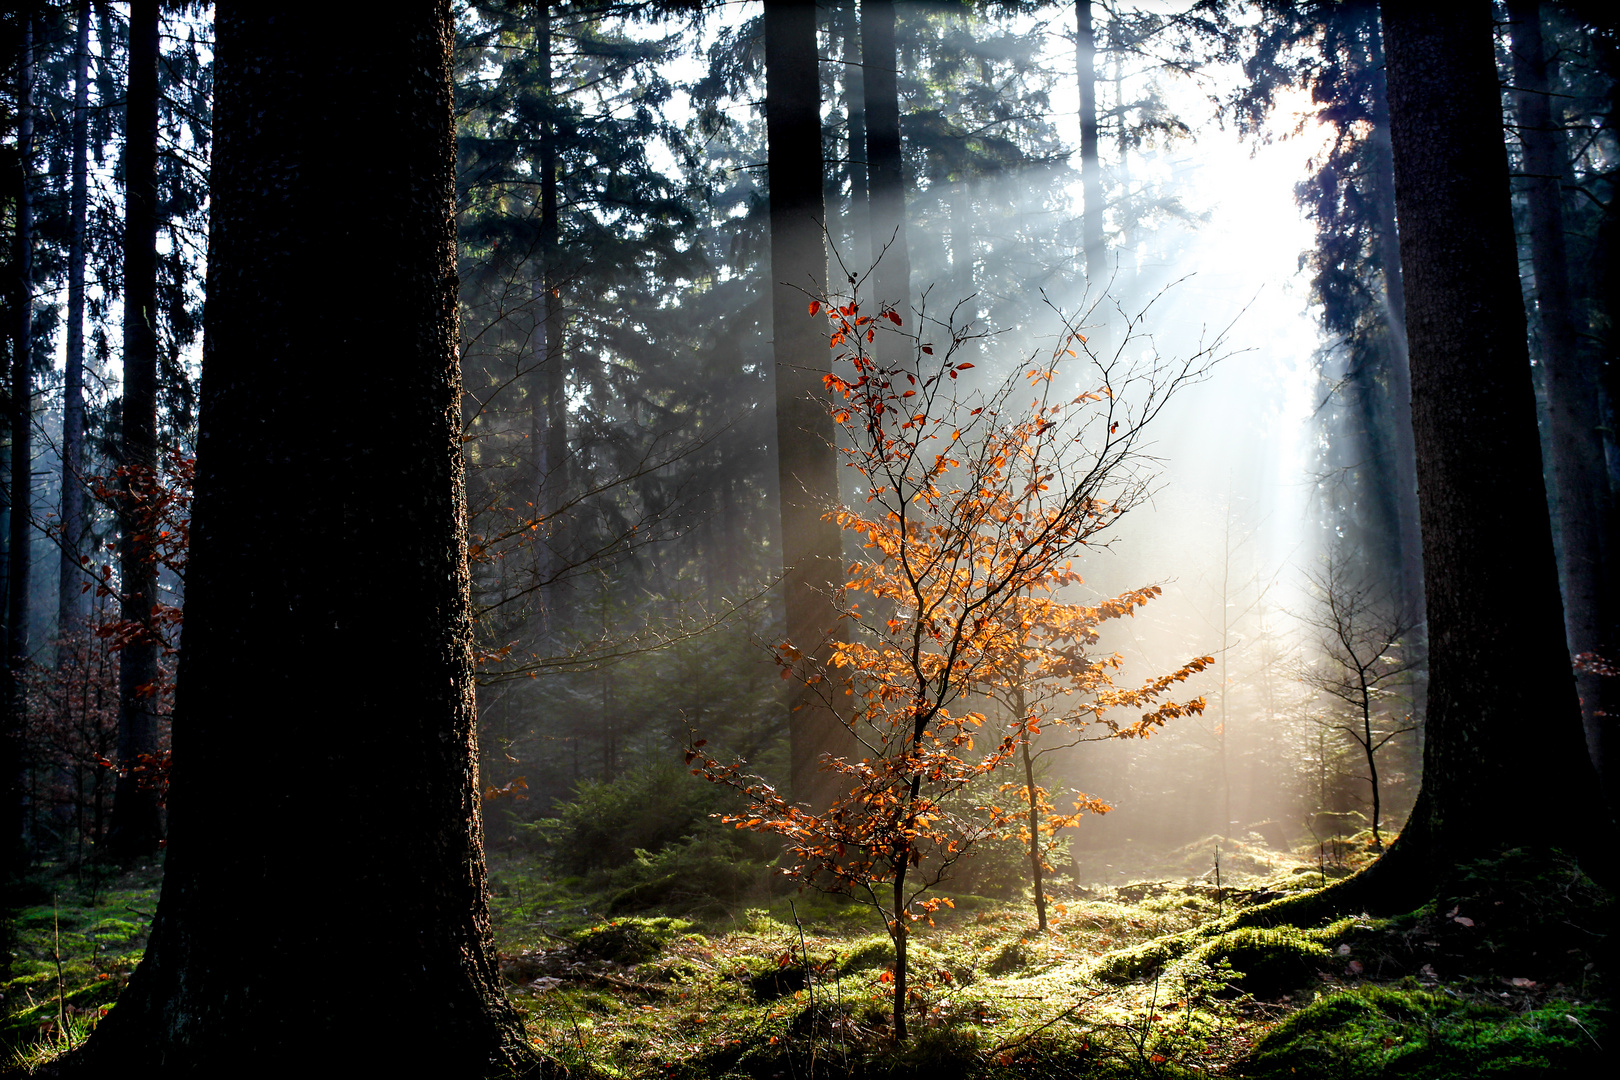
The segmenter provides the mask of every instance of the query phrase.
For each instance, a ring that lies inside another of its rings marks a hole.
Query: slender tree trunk
[[[186,631],[180,665],[167,867],[149,946],[127,989],[72,1065],[79,1076],[294,1074],[467,1076],[507,1075],[529,1060],[519,1020],[501,994],[490,932],[480,819],[458,368],[451,4],[443,0],[396,10],[386,19],[342,5],[327,9],[315,34],[297,5],[219,3],[208,299]],[[344,304],[325,304],[309,270],[336,251],[366,252],[367,272],[346,278]],[[388,1006],[358,1017],[352,980],[327,977],[335,958],[349,958],[387,990]],[[366,371],[345,384],[345,409],[332,408],[332,373]],[[349,162],[345,184],[330,184],[327,164]],[[352,657],[368,657],[378,669],[357,676]]]
[[[772,312],[776,377],[778,464],[787,637],[798,648],[825,661],[838,616],[837,585],[842,567],[840,530],[821,516],[839,500],[833,425],[825,407],[821,378],[829,361],[821,324],[806,313],[809,299],[826,287],[827,259],[825,245],[816,12],[815,3],[767,0],[764,8],[767,76],[766,106],[771,237]],[[841,751],[846,740],[842,722],[817,694],[818,687],[796,684],[790,694],[791,790],[795,799],[819,811],[836,797],[836,777],[818,768],[822,753]]]
[[[1504,493],[1540,491],[1541,466],[1510,207],[1489,5],[1478,3],[1460,9],[1389,3],[1383,7],[1394,169],[1406,291],[1430,649],[1428,720],[1421,793],[1407,826],[1373,874],[1391,890],[1428,891],[1452,866],[1489,844],[1558,844],[1590,852],[1602,829],[1595,777],[1582,745],[1575,688],[1566,650],[1549,521],[1543,499],[1504,498]],[[1503,816],[1500,799],[1514,791],[1536,792],[1536,803]]]
[[[157,480],[157,187],[159,0],[135,0],[131,6],[126,120],[123,306],[123,406],[122,410],[120,532],[121,619],[142,628],[120,652],[119,780],[115,795],[110,848],[115,859],[130,860],[155,854],[163,835],[158,792],[148,772],[139,767],[158,751],[157,696],[159,642],[152,616],[157,602],[157,568],[153,538],[140,522],[137,504],[151,496]]]
[[[1103,207],[1096,100],[1095,35],[1090,0],[1076,0],[1077,35],[1076,39],[1080,110],[1081,150],[1081,170],[1083,197],[1083,237],[1086,276],[1093,287],[1101,288],[1107,273],[1102,217]]]
[[[876,300],[883,305],[892,305],[902,321],[902,329],[913,329],[910,302],[910,269],[905,217],[905,197],[898,85],[898,60],[895,39],[895,6],[892,0],[861,0],[861,39],[867,119],[867,154],[870,189],[870,223]],[[891,364],[910,357],[911,346],[900,334],[880,332],[876,343],[879,363]]]
[[[1512,0],[1507,7],[1512,25],[1514,104],[1523,151],[1531,253],[1546,384],[1552,467],[1561,545],[1560,573],[1566,630],[1570,653],[1610,655],[1613,645],[1606,579],[1603,529],[1611,510],[1598,399],[1598,374],[1578,340],[1566,250],[1560,181],[1568,165],[1563,126],[1551,110],[1549,63],[1543,48],[1538,1]],[[1601,780],[1605,780],[1605,742],[1613,701],[1605,701],[1604,677],[1584,672],[1578,676],[1587,746]]]
[[[84,427],[83,375],[86,260],[89,48],[91,12],[89,0],[79,0],[77,7],[77,34],[75,60],[75,96],[72,143],[68,288],[61,465],[61,547],[58,588],[58,636],[64,638],[76,628],[83,614],[83,586],[89,581],[79,560],[84,534],[84,500],[82,482]]]
[[[895,948],[896,957],[893,979],[894,995],[893,1006],[894,1043],[898,1046],[907,1039],[906,1014],[906,999],[908,987],[908,954],[909,926],[905,901],[904,887],[910,852],[909,848],[904,848],[896,864],[893,888],[893,908],[895,920],[891,935]]]
[[[23,677],[29,654],[28,602],[31,536],[31,371],[34,299],[32,218],[33,90],[33,12],[30,4],[23,14],[17,72],[17,159],[13,237],[14,299],[11,330],[9,487],[10,514],[7,533],[5,650],[3,687],[4,731],[0,733],[0,783],[4,783],[0,844],[5,860],[0,872],[0,907],[9,906],[11,889],[28,864],[25,840],[28,795],[24,764],[25,697]],[[0,970],[9,971],[11,937],[9,913],[0,909]]]
[[[1039,824],[1039,807],[1036,795],[1035,775],[1027,731],[1020,747],[1028,797],[1028,826],[1030,834],[1029,854],[1031,866],[1033,889],[1039,930],[1044,931],[1048,929],[1047,908],[1044,894],[1043,865],[1041,850]],[[1021,682],[1015,689],[1015,705],[1018,711],[1020,720],[1027,719],[1024,689]]]
[[[561,296],[558,153],[556,143],[556,103],[553,93],[552,11],[549,1],[537,5],[536,35],[540,53],[538,63],[545,80],[545,115],[542,121],[540,155],[541,213],[540,231],[542,326],[539,362],[545,393],[535,396],[535,447],[540,456],[535,506],[546,522],[540,547],[546,560],[545,575],[557,575],[566,563],[566,530],[559,516],[566,501],[569,478],[567,412],[567,372],[563,338],[564,314]],[[562,631],[565,585],[555,580],[543,590],[546,623],[554,634]]]
[[[867,134],[865,82],[861,45],[862,35],[856,14],[858,0],[848,0],[848,22],[843,43],[843,60],[847,118],[848,173],[850,186],[849,219],[851,271],[859,272],[854,260],[864,244],[869,250],[871,231],[871,212],[868,187]]]
[[[1373,189],[1377,216],[1377,239],[1385,289],[1386,323],[1390,344],[1389,365],[1394,435],[1393,483],[1395,487],[1401,600],[1405,611],[1422,611],[1423,598],[1422,551],[1411,413],[1411,380],[1406,328],[1406,300],[1400,262],[1400,242],[1396,217],[1393,160],[1390,141],[1385,64],[1381,37],[1375,22],[1370,44],[1373,90],[1373,129],[1370,135],[1374,161]]]

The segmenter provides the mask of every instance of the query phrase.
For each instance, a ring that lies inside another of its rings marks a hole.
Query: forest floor
[[[1613,899],[1569,866],[1510,854],[1463,879],[1451,895],[1397,919],[1350,917],[1313,928],[1252,929],[1233,925],[1253,905],[1322,885],[1369,856],[1356,844],[1327,866],[1317,851],[1290,853],[1224,840],[1220,886],[1210,879],[1212,840],[1173,851],[1088,853],[1087,859],[1126,884],[1078,886],[1064,877],[1053,887],[1049,930],[1037,931],[1032,903],[956,894],[955,909],[918,926],[911,947],[910,1039],[897,1050],[891,1037],[893,947],[869,909],[815,893],[761,894],[738,905],[691,897],[669,910],[608,917],[609,898],[512,856],[492,856],[493,912],[502,973],[537,1048],[576,1077],[799,1079],[850,1076],[879,1077],[1388,1077],[1563,1076],[1601,1073],[1614,1028],[1604,987]],[[0,1005],[6,1071],[25,1072],[86,1037],[139,960],[156,897],[155,867],[96,882],[48,867],[57,902],[19,911],[13,974]]]

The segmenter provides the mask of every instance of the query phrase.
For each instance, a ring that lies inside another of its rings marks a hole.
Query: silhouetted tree
[[[117,1008],[67,1067],[85,1073],[292,1071],[319,1060],[322,1070],[487,1075],[527,1061],[518,1019],[500,994],[488,920],[477,783],[457,357],[451,7],[447,0],[377,18],[346,7],[325,11],[318,31],[292,7],[222,3],[216,8],[219,136],[212,174],[212,220],[201,426],[165,878],[148,950]],[[338,956],[360,956],[389,989],[390,1003],[357,1028],[351,987],[312,976]],[[349,276],[343,303],[328,302],[310,273],[336,252],[365,259],[366,272]],[[345,409],[331,408],[332,372],[366,371],[347,385]],[[361,679],[338,656],[371,656],[377,670]],[[327,163],[348,161],[344,184],[331,184]]]

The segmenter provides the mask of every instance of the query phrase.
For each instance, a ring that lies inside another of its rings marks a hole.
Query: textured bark
[[[25,699],[22,678],[29,652],[28,602],[31,536],[31,433],[32,411],[31,360],[34,304],[32,214],[33,88],[33,16],[31,7],[23,14],[17,70],[17,169],[14,180],[13,283],[11,363],[7,422],[10,428],[5,637],[0,708],[4,708],[4,730],[0,732],[0,784],[4,784],[0,824],[0,849],[5,853],[0,884],[8,890],[28,861],[23,841],[26,796],[22,761]],[[0,966],[9,971],[9,951],[0,957]],[[9,921],[0,942],[9,948]]]
[[[1512,34],[1514,105],[1523,153],[1531,254],[1547,396],[1552,473],[1560,538],[1560,575],[1567,639],[1571,654],[1595,653],[1612,658],[1612,616],[1606,579],[1603,529],[1611,511],[1599,405],[1599,373],[1590,352],[1579,346],[1566,250],[1560,179],[1569,167],[1563,127],[1550,108],[1548,60],[1543,47],[1538,1],[1512,0],[1508,5]],[[1604,750],[1611,711],[1620,706],[1604,677],[1584,671],[1578,678],[1588,750],[1601,779],[1606,775]]]
[[[1430,650],[1430,677],[1422,791],[1405,830],[1373,874],[1393,887],[1428,887],[1451,866],[1490,845],[1548,844],[1589,851],[1599,822],[1595,780],[1583,747],[1573,678],[1563,641],[1561,612],[1546,501],[1522,496],[1541,490],[1540,457],[1511,217],[1488,4],[1453,9],[1394,3],[1383,6],[1394,170],[1405,282]],[[1501,806],[1519,793],[1528,795],[1506,814]]]
[[[396,9],[386,20],[342,5],[325,11],[318,29],[289,5],[219,3],[207,325],[185,638],[180,662],[166,872],[148,949],[117,1007],[67,1068],[80,1074],[179,1075],[503,1075],[526,1062],[519,1021],[500,993],[489,925],[477,771],[458,369],[450,3]],[[387,991],[374,1010],[355,998],[354,971]],[[351,262],[337,303],[318,267]],[[347,162],[342,183],[331,182],[330,163]]]
[[[865,99],[872,259],[875,267],[873,299],[884,305],[892,305],[902,320],[901,330],[915,330],[910,303],[910,268],[905,219],[905,201],[895,35],[895,6],[892,0],[861,0],[861,37]],[[900,334],[880,333],[876,342],[878,361],[889,365],[909,357],[911,344]]]
[[[131,4],[125,148],[125,223],[123,249],[123,382],[121,464],[126,471],[121,486],[119,540],[121,619],[146,628],[119,652],[120,715],[118,753],[121,772],[116,788],[108,846],[114,858],[128,861],[155,853],[163,836],[157,789],[133,765],[159,750],[155,687],[158,676],[159,639],[151,620],[158,596],[153,537],[139,525],[135,505],[154,481],[157,458],[157,187],[159,0],[136,0]]]
[[[1077,69],[1080,101],[1081,161],[1085,269],[1088,281],[1100,288],[1107,273],[1102,217],[1103,208],[1097,115],[1096,110],[1095,38],[1091,0],[1076,0],[1076,26]]]
[[[65,635],[77,625],[84,609],[82,588],[89,580],[78,561],[84,534],[84,499],[82,483],[84,428],[83,375],[86,257],[89,50],[90,0],[81,0],[77,5],[75,68],[75,97],[72,142],[69,251],[62,444],[61,449],[61,541],[58,589],[58,634]]]
[[[821,324],[807,315],[808,300],[826,286],[826,261],[815,3],[768,0],[764,7],[767,75],[766,103],[773,329],[776,378],[778,464],[787,639],[805,653],[825,658],[838,613],[834,595],[841,568],[841,537],[837,526],[821,516],[838,501],[837,463],[821,379],[829,361]],[[834,775],[818,769],[821,755],[841,749],[845,728],[812,687],[795,686],[790,692],[791,791],[795,799],[818,809],[832,803]]]

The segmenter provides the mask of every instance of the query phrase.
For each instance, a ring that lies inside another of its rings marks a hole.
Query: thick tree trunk
[[[218,4],[216,138],[211,177],[211,240],[196,493],[177,707],[167,869],[148,950],[121,1000],[69,1067],[85,1075],[275,1074],[501,1076],[526,1061],[521,1028],[499,987],[488,917],[477,772],[457,342],[451,5],[446,0],[396,10],[385,20],[344,5],[327,9],[317,29],[295,5]],[[364,260],[335,304],[311,270],[336,256]],[[354,972],[386,989],[386,1006],[358,1007]],[[333,160],[349,163],[343,184],[328,182]]]
[[[826,660],[838,615],[836,593],[842,567],[840,530],[821,516],[837,502],[839,491],[833,429],[821,380],[829,361],[821,323],[807,315],[808,301],[827,285],[815,3],[768,0],[764,8],[767,76],[766,104],[773,324],[784,591],[788,640],[805,653]],[[821,810],[835,798],[834,775],[819,769],[820,756],[844,747],[844,725],[822,699],[830,685],[806,686],[796,682],[790,693],[791,790],[794,799]]]
[[[79,561],[85,531],[82,474],[84,431],[83,373],[86,266],[88,111],[90,0],[80,0],[77,6],[77,34],[75,58],[75,98],[71,154],[70,234],[61,467],[61,541],[58,589],[58,635],[64,637],[76,628],[84,611],[83,586],[89,581]]]
[[[1563,128],[1550,109],[1548,61],[1543,48],[1538,1],[1512,0],[1507,7],[1512,25],[1514,101],[1519,135],[1523,147],[1530,244],[1546,384],[1552,470],[1561,544],[1560,574],[1568,647],[1573,655],[1595,653],[1610,659],[1613,645],[1606,578],[1603,530],[1611,509],[1602,439],[1597,372],[1587,351],[1579,346],[1568,268],[1560,180],[1568,166]],[[1605,678],[1585,671],[1578,676],[1587,746],[1601,780],[1606,776],[1604,751],[1611,710],[1620,706],[1611,690],[1605,701]]]
[[[1102,216],[1103,208],[1096,101],[1095,36],[1091,0],[1076,0],[1077,35],[1076,39],[1080,110],[1081,150],[1081,170],[1083,197],[1083,238],[1086,276],[1094,288],[1101,288],[1107,273]]]
[[[861,0],[861,39],[866,109],[866,151],[870,189],[870,221],[872,257],[875,268],[873,298],[883,305],[892,305],[902,321],[901,328],[914,330],[910,299],[910,269],[905,218],[905,198],[898,88],[898,61],[895,40],[895,6],[892,0]],[[900,334],[880,332],[876,341],[878,361],[891,365],[910,356],[911,346]]]
[[[122,479],[119,530],[121,620],[143,627],[119,653],[120,715],[118,755],[120,769],[108,846],[114,858],[128,861],[155,853],[163,836],[158,793],[149,771],[140,767],[158,752],[157,684],[159,643],[152,616],[158,598],[155,550],[150,529],[142,527],[137,504],[150,496],[157,478],[157,187],[159,0],[136,0],[131,5],[126,118],[123,325]]]
[[[1416,449],[1430,644],[1430,678],[1422,792],[1405,830],[1374,872],[1374,881],[1426,890],[1451,866],[1490,845],[1556,844],[1588,852],[1600,814],[1594,775],[1582,745],[1574,683],[1565,647],[1549,520],[1544,500],[1503,497],[1541,489],[1540,458],[1515,252],[1488,4],[1480,2],[1462,10],[1393,3],[1383,6],[1394,169],[1407,300]],[[1534,793],[1534,801],[1502,814],[1502,801],[1517,792]]]
[[[25,705],[23,677],[29,654],[28,597],[30,576],[31,520],[31,446],[32,399],[31,366],[34,297],[32,215],[33,91],[33,13],[30,5],[22,17],[17,73],[17,161],[13,239],[13,298],[8,423],[10,429],[6,580],[5,652],[0,664],[4,671],[3,686],[4,731],[0,733],[0,783],[4,783],[0,844],[5,856],[0,885],[7,893],[0,901],[10,903],[9,890],[28,863],[24,840],[27,796],[23,764]],[[0,936],[0,944],[9,948],[9,918]],[[0,969],[9,970],[9,951],[0,957]]]

